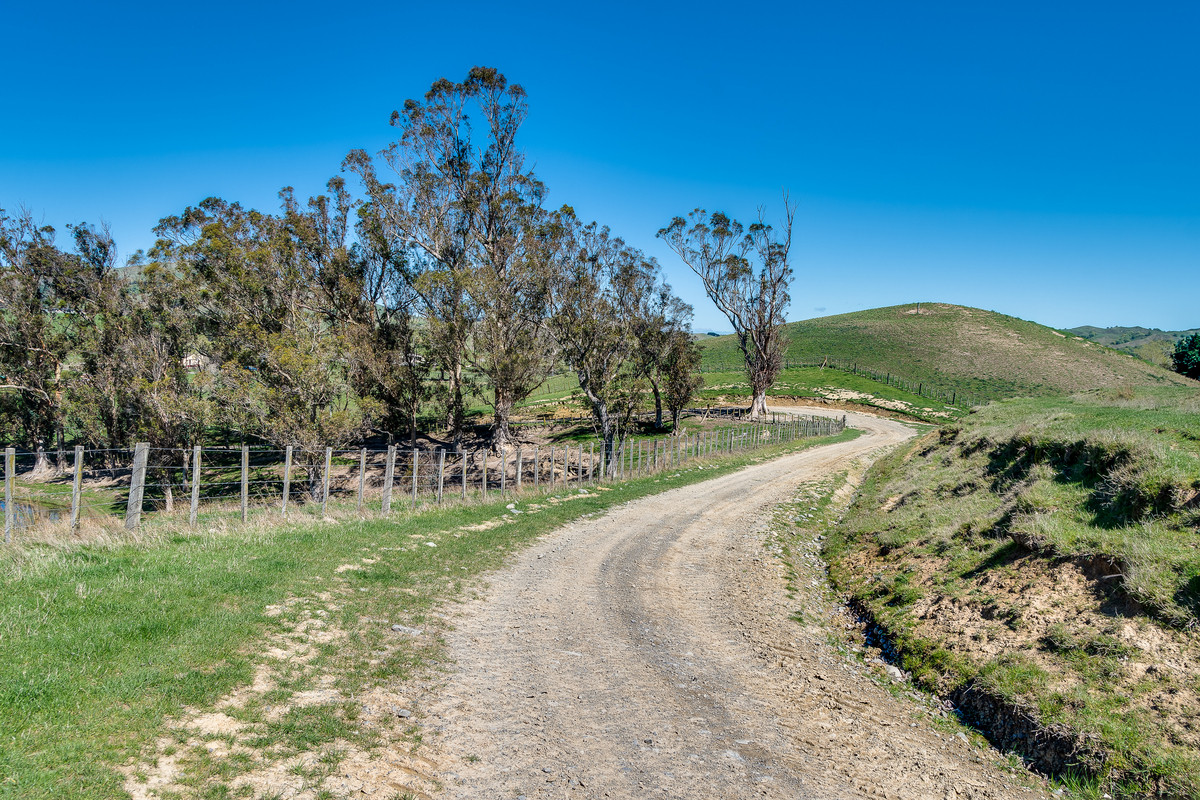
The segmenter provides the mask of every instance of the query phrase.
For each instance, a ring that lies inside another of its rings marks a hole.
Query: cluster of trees
[[[1172,356],[1172,366],[1175,371],[1187,377],[1200,380],[1200,333],[1181,338],[1176,344]]]
[[[70,226],[71,246],[61,247],[52,228],[36,225],[30,213],[0,214],[0,428],[38,453],[37,469],[55,469],[51,455],[70,442],[111,449],[146,440],[163,452],[202,441],[213,427],[301,449],[314,469],[323,447],[344,447],[371,434],[407,431],[415,438],[419,410],[440,408],[448,442],[461,443],[469,396],[482,393],[493,412],[491,444],[508,445],[513,411],[561,364],[573,371],[610,456],[633,413],[653,394],[661,426],[664,407],[677,416],[698,386],[699,353],[689,333],[692,310],[664,284],[658,263],[596,223],[578,220],[572,208],[546,209],[546,188],[527,163],[515,139],[527,112],[526,93],[493,69],[476,67],[459,83],[439,79],[421,100],[411,100],[391,116],[397,139],[376,158],[354,150],[342,164],[362,188],[353,190],[341,176],[330,179],[325,193],[302,202],[285,187],[279,212],[267,213],[214,197],[159,222],[155,246],[117,270],[114,241],[105,228]]]

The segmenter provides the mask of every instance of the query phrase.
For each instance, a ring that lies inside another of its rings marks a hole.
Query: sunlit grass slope
[[[1135,386],[1196,385],[1175,374],[1127,355],[1039,324],[980,309],[936,303],[888,307],[789,323],[789,359],[809,361],[827,355],[858,364],[860,368],[890,373],[911,382],[920,382],[982,398],[994,398],[1064,394],[1096,388]],[[706,369],[736,369],[740,356],[733,336],[703,338]]]

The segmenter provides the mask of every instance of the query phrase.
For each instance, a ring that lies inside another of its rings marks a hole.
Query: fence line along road
[[[798,439],[838,434],[845,428],[845,418],[774,415],[766,420],[732,420],[730,425],[689,435],[620,439],[611,464],[597,442],[510,448],[497,453],[481,448],[463,452],[440,449],[403,449],[393,445],[384,450],[323,448],[313,452],[290,446],[282,450],[247,446],[162,449],[140,443],[132,450],[74,450],[74,467],[49,480],[34,474],[34,454],[6,448],[4,459],[4,541],[11,542],[15,531],[46,523],[66,522],[72,530],[87,518],[123,517],[126,530],[137,530],[145,513],[181,513],[186,504],[189,525],[196,526],[201,506],[237,508],[244,523],[253,509],[271,509],[284,516],[299,503],[310,503],[325,514],[331,498],[353,501],[359,514],[371,511],[387,516],[398,502],[411,507],[532,490],[574,488],[672,469],[694,460]]]
[[[952,389],[946,389],[925,381],[912,381],[889,371],[873,369],[862,366],[855,360],[829,355],[812,357],[803,357],[785,360],[784,369],[817,368],[835,369],[870,378],[876,382],[900,389],[915,395],[939,401],[948,405],[966,409],[985,404],[987,400]],[[739,372],[745,369],[744,361],[740,360],[708,361],[699,368],[702,373],[715,372]]]

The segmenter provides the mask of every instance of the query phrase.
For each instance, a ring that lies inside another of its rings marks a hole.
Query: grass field
[[[810,367],[782,370],[769,394],[776,397],[809,398],[850,402],[868,407],[901,412],[922,420],[933,422],[944,421],[962,414],[965,409],[906,391],[866,377],[841,370]],[[697,405],[750,399],[750,387],[743,370],[704,372],[704,384],[696,396]]]
[[[0,798],[114,798],[124,796],[121,768],[145,779],[156,757],[175,760],[181,797],[237,797],[236,779],[270,762],[287,764],[301,753],[313,758],[292,765],[316,791],[350,747],[369,751],[386,733],[353,697],[435,667],[444,658],[438,636],[397,636],[392,624],[438,630],[437,607],[474,587],[480,574],[501,564],[518,547],[574,518],[603,512],[613,505],[727,472],[756,459],[832,440],[805,441],[716,459],[673,472],[635,479],[585,494],[528,495],[518,500],[519,518],[505,508],[512,498],[365,521],[342,509],[341,519],[297,518],[240,526],[232,513],[203,514],[198,534],[169,525],[147,526],[133,541],[122,536],[88,544],[36,543],[6,548],[0,556]],[[285,646],[308,647],[307,656],[285,658],[271,675],[270,686],[252,702],[220,710],[245,734],[235,743],[227,733],[189,734],[171,723],[184,715],[215,711],[219,700],[258,679],[268,650]],[[300,704],[296,697],[324,691],[328,702]]]
[[[889,307],[790,323],[786,326],[791,341],[787,353],[792,360],[809,360],[829,355],[878,371],[898,375],[913,383],[920,382],[986,399],[1071,393],[1096,388],[1151,385],[1184,385],[1186,380],[1171,372],[1116,351],[1037,324],[993,312],[946,304],[921,304]],[[736,367],[740,360],[734,336],[706,337],[700,342],[708,369]]]
[[[994,403],[896,452],[878,464],[826,550],[835,582],[861,605],[897,645],[905,667],[925,686],[955,700],[967,711],[990,708],[991,721],[1025,719],[995,733],[1002,744],[1022,751],[1044,770],[1090,774],[1096,795],[1200,797],[1200,549],[1196,546],[1200,515],[1200,396],[1192,389],[1169,387],[1094,391],[1063,398],[1015,399]]]

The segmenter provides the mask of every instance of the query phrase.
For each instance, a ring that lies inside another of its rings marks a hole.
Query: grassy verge
[[[124,797],[122,768],[147,781],[155,761],[171,759],[179,774],[173,785],[182,796],[234,797],[248,788],[237,779],[271,762],[285,763],[317,788],[349,749],[370,749],[389,727],[364,711],[363,694],[430,668],[444,657],[437,637],[396,634],[393,624],[417,630],[436,623],[435,607],[467,590],[481,573],[499,566],[513,550],[572,519],[602,512],[616,504],[713,477],[765,458],[855,436],[849,431],[837,437],[797,442],[726,457],[589,491],[525,496],[517,501],[518,516],[506,507],[513,498],[425,511],[384,520],[330,519],[265,520],[249,526],[234,525],[222,511],[203,515],[198,534],[164,524],[147,526],[137,543],[119,539],[86,545],[28,544],[2,551],[0,611],[0,797]],[[172,720],[218,708],[229,727],[198,732],[180,730]],[[247,703],[221,704],[263,677],[264,652],[280,650],[264,685]],[[301,703],[296,698],[323,692],[327,702]]]
[[[882,459],[871,472],[851,510],[826,547],[834,580],[895,641],[905,665],[925,687],[950,697],[1000,744],[1018,750],[1047,773],[1083,775],[1094,788],[1122,796],[1200,797],[1200,645],[1195,629],[1200,601],[1200,553],[1195,544],[1200,518],[1200,401],[1190,389],[1098,391],[1065,399],[1025,399],[995,403]]]

